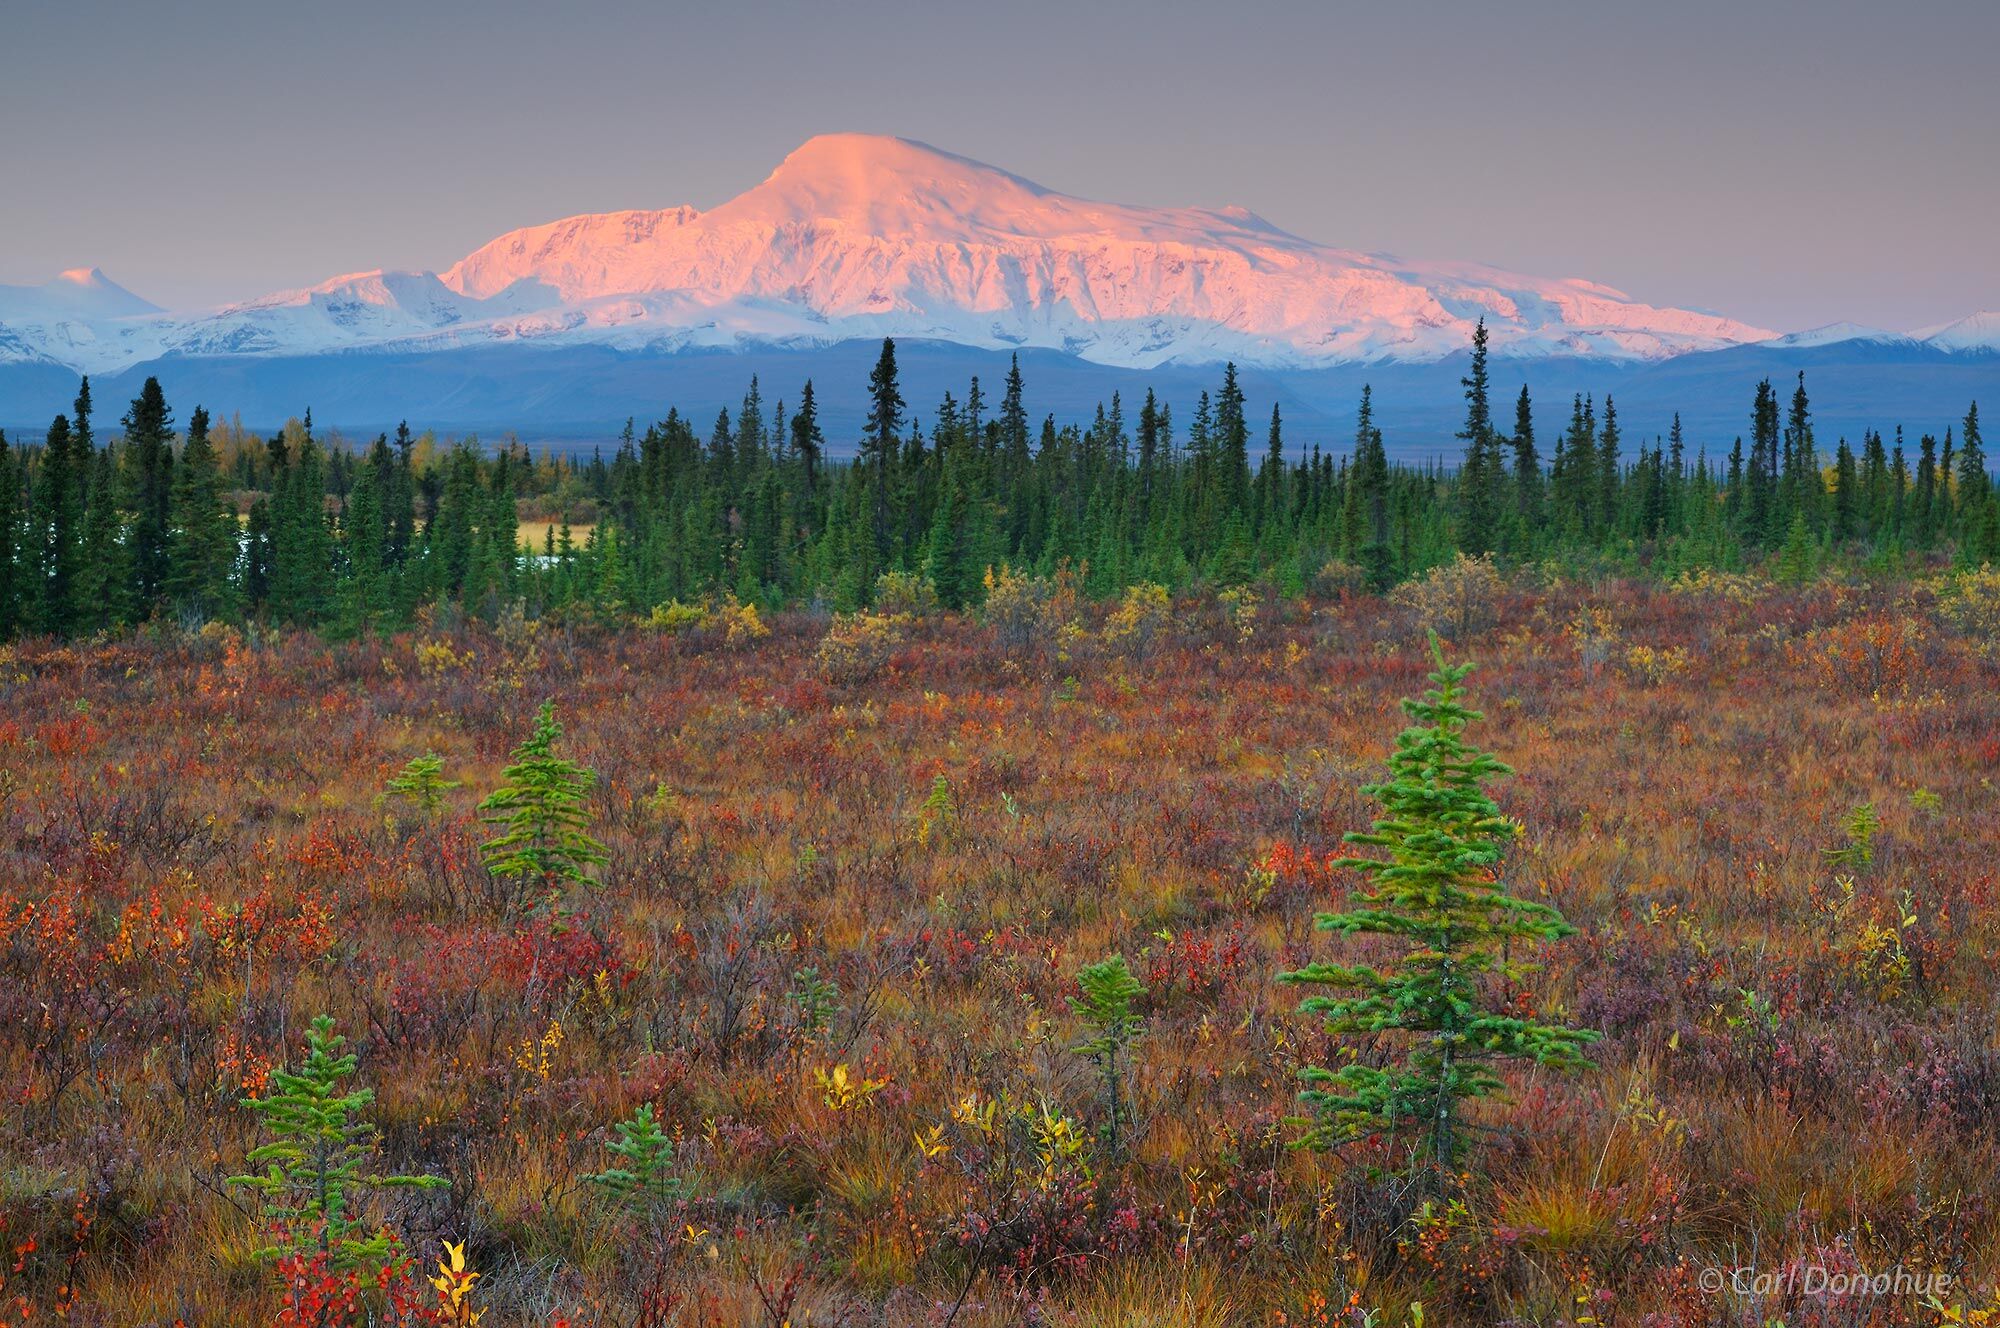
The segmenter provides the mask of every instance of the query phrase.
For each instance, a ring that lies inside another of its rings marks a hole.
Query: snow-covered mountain
[[[106,368],[130,362],[130,353],[121,346],[116,330],[123,326],[147,326],[141,340],[149,347],[152,327],[164,321],[162,310],[109,280],[97,267],[67,270],[41,286],[0,285],[0,362],[45,363],[76,368],[95,364]]]
[[[1432,360],[1462,349],[1481,316],[1504,355],[1578,354],[1647,359],[1763,339],[1769,332],[1710,314],[1648,306],[1591,281],[1527,277],[1473,264],[1419,263],[1325,246],[1293,236],[1244,210],[1162,209],[1096,203],[1052,192],[1009,173],[908,140],[843,133],[810,139],[760,185],[706,213],[687,207],[578,216],[502,235],[441,274],[365,272],[195,316],[162,314],[92,271],[0,294],[0,357],[35,356],[96,373],[167,355],[297,355],[361,349],[442,349],[525,341],[660,349],[767,344],[802,347],[894,334],[985,348],[1037,347],[1126,368],[1224,360],[1291,369],[1370,360]]]
[[[1801,350],[1852,341],[1920,349],[1917,339],[1843,323],[1785,337],[1713,314],[1647,305],[1589,280],[1536,278],[1469,263],[1417,262],[1330,247],[1286,233],[1244,209],[1171,209],[1097,203],[1057,193],[1004,171],[906,139],[838,133],[808,140],[759,185],[707,213],[688,207],[583,215],[507,233],[442,273],[369,271],[195,315],[164,313],[91,269],[68,272],[43,287],[0,287],[0,361],[108,374],[167,357],[313,357],[354,351],[405,354],[529,345],[662,352],[717,348],[807,350],[891,334],[986,350],[1050,349],[1099,365],[1146,369],[1234,360],[1249,368],[1306,370],[1367,363],[1431,363],[1463,351],[1482,316],[1502,357],[1644,362],[1759,342]],[[1945,354],[2000,352],[2000,315],[1983,314],[1915,336]]]
[[[1765,344],[1775,348],[1809,348],[1857,342],[1903,347],[1918,345],[1918,339],[1910,335],[1848,322],[1838,322],[1774,338]]]
[[[1913,335],[1928,345],[1947,352],[2000,354],[2000,311],[1978,313],[1954,322],[1920,330]]]

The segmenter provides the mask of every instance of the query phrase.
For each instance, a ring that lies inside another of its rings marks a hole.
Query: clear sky
[[[734,3],[179,0],[5,0],[0,18],[0,282],[41,282],[65,267],[94,265],[155,303],[188,309],[373,267],[440,269],[501,231],[578,212],[721,202],[760,180],[810,134],[850,129],[918,138],[1074,194],[1142,204],[1245,205],[1297,234],[1343,246],[1600,280],[1652,302],[1706,308],[1786,331],[1844,319],[1905,330],[2000,304],[2000,0],[1445,3],[1212,0]]]

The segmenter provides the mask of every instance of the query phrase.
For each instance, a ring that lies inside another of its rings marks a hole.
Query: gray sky
[[[1074,194],[1141,204],[1243,205],[1313,240],[1422,258],[1478,260],[1546,276],[1589,276],[1653,302],[1707,308],[1784,331],[1845,319],[1903,329],[2000,306],[2000,3],[1995,0],[1569,2],[1336,4],[1308,0],[880,2],[527,4],[512,0],[355,0],[313,5],[237,0],[4,0],[0,24],[0,282],[34,282],[91,263],[155,303],[192,308],[377,266],[440,269],[502,231],[578,212],[721,202],[762,179],[786,152],[817,131],[857,130],[915,137]]]

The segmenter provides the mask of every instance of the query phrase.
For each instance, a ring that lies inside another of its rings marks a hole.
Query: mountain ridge
[[[912,139],[833,133],[808,139],[756,186],[707,211],[688,206],[582,214],[507,232],[438,273],[362,270],[189,317],[130,306],[89,310],[52,299],[0,319],[17,340],[61,364],[100,372],[171,354],[305,354],[352,349],[450,349],[518,341],[600,342],[628,349],[819,344],[898,334],[990,348],[1038,346],[1121,367],[1224,361],[1297,369],[1368,360],[1434,360],[1462,347],[1483,316],[1500,355],[1580,354],[1645,359],[1760,340],[1771,333],[1715,314],[1646,305],[1600,282],[1532,277],[1468,262],[1418,262],[1324,245],[1287,232],[1245,208],[1148,207],[1085,200]]]
[[[59,382],[82,372],[121,382],[154,372],[203,391],[241,392],[266,413],[291,393],[303,404],[342,401],[356,424],[439,410],[432,423],[491,428],[499,418],[474,398],[517,375],[522,428],[620,423],[647,381],[686,392],[693,369],[734,379],[705,358],[716,351],[787,366],[846,364],[853,346],[890,334],[907,343],[962,348],[966,365],[1019,351],[1062,356],[1107,381],[1135,387],[1139,373],[1191,385],[1224,361],[1299,383],[1300,403],[1331,398],[1355,377],[1420,368],[1446,408],[1458,398],[1451,370],[1480,318],[1488,320],[1496,362],[1546,365],[1553,382],[1584,384],[1583,368],[1601,364],[1607,382],[1646,365],[1687,389],[1725,377],[1732,394],[1742,373],[1842,366],[1883,409],[1917,408],[1924,374],[1972,384],[2000,375],[2000,314],[1982,313],[1907,335],[1843,323],[1781,336],[1702,311],[1654,307],[1587,278],[1533,278],[1470,262],[1424,262],[1337,248],[1294,235],[1245,208],[1152,207],[1085,200],[915,140],[837,133],[807,140],[758,184],[706,212],[688,205],[582,214],[507,231],[439,272],[363,269],[192,315],[163,312],[93,268],[75,268],[40,286],[0,286],[0,422],[23,424],[68,400]],[[603,400],[566,373],[616,388]]]

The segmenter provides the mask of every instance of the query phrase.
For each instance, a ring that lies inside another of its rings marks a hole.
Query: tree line
[[[144,623],[260,620],[348,632],[397,626],[427,605],[622,616],[721,593],[769,606],[814,601],[847,611],[868,604],[884,572],[922,575],[951,608],[977,604],[988,568],[1073,569],[1088,593],[1109,596],[1134,583],[1234,585],[1262,578],[1291,593],[1329,576],[1381,590],[1460,554],[1664,574],[1768,562],[1810,567],[1831,553],[1900,568],[1910,556],[1949,554],[1970,565],[2000,557],[2000,498],[1987,471],[1976,402],[1956,429],[1907,447],[1901,430],[1821,447],[1802,374],[1786,399],[1767,379],[1757,386],[1747,434],[1721,456],[1689,452],[1681,427],[1628,448],[1613,398],[1573,397],[1563,426],[1547,440],[1526,386],[1513,403],[1511,429],[1495,418],[1484,324],[1473,340],[1457,466],[1392,464],[1365,387],[1348,448],[1288,447],[1280,408],[1256,426],[1233,364],[1182,425],[1150,391],[1134,415],[1116,394],[1087,422],[1032,421],[1017,359],[992,402],[978,378],[935,405],[927,427],[903,399],[893,341],[886,340],[869,379],[867,421],[852,459],[830,457],[810,379],[793,405],[767,404],[757,381],[703,433],[678,410],[587,459],[415,437],[406,425],[362,448],[315,436],[310,414],[260,441],[196,408],[179,431],[157,379],[147,379],[112,440],[98,440],[89,380],[36,447],[0,441],[0,636],[86,633]],[[540,541],[523,541],[518,516],[524,498],[560,514]],[[595,516],[581,537],[567,523],[571,509]]]

